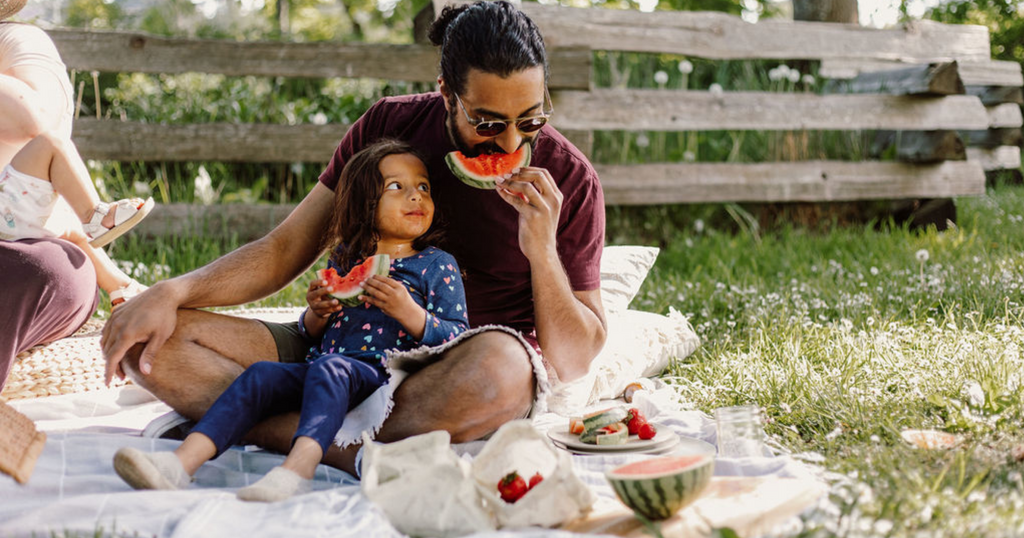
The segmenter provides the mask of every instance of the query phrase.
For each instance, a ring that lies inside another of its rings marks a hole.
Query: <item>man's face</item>
[[[490,137],[481,137],[467,119],[466,115],[475,120],[503,120],[535,116],[542,113],[545,102],[543,67],[535,67],[513,73],[507,78],[473,69],[468,72],[464,91],[459,96],[465,111],[459,105],[451,89],[441,80],[440,85],[448,113],[447,129],[455,145],[461,152],[470,157],[488,153],[513,153],[525,143],[532,143],[539,132],[524,134],[513,124],[509,124],[501,134]]]

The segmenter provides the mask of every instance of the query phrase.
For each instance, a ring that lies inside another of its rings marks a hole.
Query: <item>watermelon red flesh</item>
[[[375,275],[386,276],[390,271],[390,258],[386,253],[366,258],[368,259],[362,263],[354,267],[344,276],[339,276],[333,267],[319,271],[319,277],[323,280],[327,280],[329,286],[333,289],[331,296],[337,299],[343,306],[358,306],[362,302],[357,298],[366,290],[360,285],[368,278]]]
[[[512,154],[485,154],[472,158],[467,157],[457,150],[447,154],[445,159],[449,168],[458,179],[469,186],[484,189],[493,189],[498,178],[510,173],[515,169],[524,167],[529,165],[532,151],[530,144],[525,144]]]
[[[654,458],[624,465],[606,473],[606,477],[621,501],[636,512],[652,520],[667,519],[697,498],[711,480],[714,468],[714,458],[709,455]]]

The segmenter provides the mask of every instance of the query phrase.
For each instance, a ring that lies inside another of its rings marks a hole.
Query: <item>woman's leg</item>
[[[51,135],[44,134],[34,138],[19,151],[12,159],[11,166],[19,172],[49,181],[60,195],[64,197],[82,222],[88,222],[92,216],[94,208],[100,203],[100,199],[86,167],[73,143]],[[114,214],[108,214],[104,219],[103,226],[109,227],[114,225]]]

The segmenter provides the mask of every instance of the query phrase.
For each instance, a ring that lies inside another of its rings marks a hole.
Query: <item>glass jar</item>
[[[764,442],[765,436],[762,424],[760,409],[754,405],[737,406],[717,408],[715,412],[717,431],[718,456],[727,458],[762,457],[766,455]]]

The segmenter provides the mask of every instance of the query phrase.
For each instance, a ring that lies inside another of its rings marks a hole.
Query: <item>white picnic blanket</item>
[[[275,504],[246,503],[235,499],[235,490],[254,481],[282,461],[283,456],[249,448],[235,448],[201,468],[191,489],[172,492],[134,492],[112,471],[112,456],[119,447],[132,446],[145,450],[172,450],[178,442],[139,437],[141,431],[149,421],[170,409],[140,388],[130,385],[116,389],[10,402],[49,435],[31,480],[23,486],[0,474],[0,536],[29,536],[77,534],[131,535],[165,537],[245,536],[249,538],[268,536],[403,536],[388,521],[382,511],[361,495],[358,482],[344,472],[320,465],[312,492]],[[703,412],[682,410],[671,387],[648,393],[639,393],[635,402],[651,420],[669,427],[679,435],[715,443],[714,421]],[[619,505],[603,476],[604,470],[644,456],[620,454],[572,456],[574,471],[597,495],[596,511]],[[814,470],[787,456],[716,461],[716,475],[808,477]],[[574,536],[550,528],[475,534],[475,538],[490,536]],[[549,413],[532,419],[538,431],[567,427],[568,418]],[[483,447],[482,441],[457,445],[457,451],[469,459]]]

